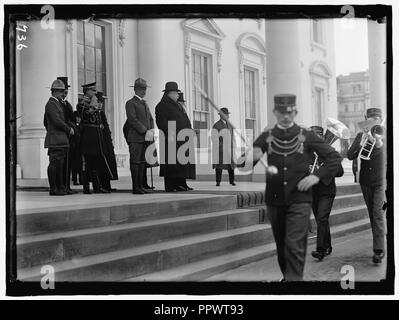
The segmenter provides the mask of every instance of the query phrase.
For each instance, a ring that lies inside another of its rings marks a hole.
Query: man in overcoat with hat
[[[360,162],[360,166],[359,181],[365,202],[367,206],[372,230],[373,240],[373,253],[372,261],[375,263],[381,263],[385,255],[386,218],[383,206],[385,201],[386,179],[386,145],[384,142],[384,134],[368,134],[368,132],[359,132],[355,138],[347,153],[347,157],[355,163]],[[379,108],[370,108],[366,110],[366,120],[374,120],[378,126],[382,124],[382,110]],[[370,160],[359,159],[360,152],[366,139],[375,144],[370,156]]]
[[[227,169],[229,177],[229,183],[234,186],[236,185],[234,181],[234,168],[236,167],[235,154],[235,140],[233,128],[229,124],[226,120],[229,116],[230,112],[229,112],[228,108],[221,108],[219,113],[220,119],[214,124],[211,136],[212,140],[212,155],[213,169],[215,169],[216,179],[216,186],[220,186],[220,184],[222,177],[222,171]]]
[[[66,171],[65,171],[69,145],[69,137],[75,134],[74,129],[67,122],[62,100],[64,96],[65,85],[62,80],[56,79],[51,86],[51,96],[45,107],[44,123],[46,128],[46,135],[44,144],[44,148],[48,148],[49,162],[48,170],[47,171],[50,188],[49,194],[55,196],[59,196],[68,194],[66,190]]]
[[[146,161],[145,157],[146,149],[149,144],[154,142],[154,121],[147,103],[144,99],[148,85],[145,80],[141,78],[135,79],[134,87],[135,95],[129,100],[126,103],[125,109],[126,109],[127,120],[123,129],[125,137],[129,146],[130,160],[130,167],[132,182],[132,194],[143,194],[152,192],[148,189],[145,189],[143,184],[146,171]]]
[[[169,192],[190,190],[186,183],[186,179],[195,179],[195,164],[193,160],[189,160],[186,164],[179,160],[178,149],[186,143],[189,143],[189,147],[185,153],[185,157],[190,159],[194,158],[194,147],[193,143],[195,134],[192,130],[191,123],[185,110],[178,102],[180,91],[176,82],[167,82],[165,85],[164,94],[161,100],[157,105],[155,109],[156,119],[156,123],[164,138],[164,142],[160,140],[160,152],[161,156],[160,173],[164,178],[165,191]],[[185,130],[188,135],[184,141],[178,141],[177,138],[181,130]],[[169,126],[176,129],[169,132]]]
[[[338,152],[310,130],[295,123],[294,119],[297,114],[296,101],[296,96],[292,94],[282,94],[274,96],[274,108],[273,112],[277,120],[277,124],[273,127],[268,128],[253,142],[253,161],[257,161],[267,152],[268,165],[274,166],[279,170],[277,174],[266,176],[266,197],[267,213],[276,243],[279,266],[283,275],[282,281],[302,281],[305,262],[309,224],[309,218],[312,200],[312,187],[322,179],[334,176],[338,169],[342,159]],[[314,151],[325,159],[324,165],[319,168],[309,175],[309,164]]]

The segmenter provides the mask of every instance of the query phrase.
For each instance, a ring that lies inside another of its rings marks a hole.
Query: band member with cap
[[[165,139],[160,140],[160,152],[162,160],[160,166],[160,176],[164,177],[165,190],[168,192],[181,191],[188,191],[186,179],[195,179],[195,164],[189,161],[183,164],[179,161],[178,152],[179,148],[187,142],[190,138],[186,136],[184,141],[178,141],[177,138],[181,130],[188,129],[189,133],[192,134],[191,141],[193,140],[194,134],[192,131],[191,123],[185,110],[177,101],[178,101],[180,91],[176,82],[167,82],[165,85],[164,94],[161,100],[157,105],[155,109],[157,126],[162,133]],[[194,152],[194,148],[190,145],[185,154],[187,158],[194,156],[189,152]],[[176,130],[169,131],[168,124],[172,128],[176,128]]]
[[[342,159],[338,152],[325,142],[313,132],[296,124],[293,120],[297,114],[296,101],[296,96],[292,94],[280,94],[273,97],[275,106],[273,112],[278,122],[273,128],[268,128],[253,142],[253,158],[255,162],[261,158],[263,154],[267,152],[268,165],[277,167],[278,174],[266,175],[266,196],[267,214],[272,227],[273,234],[276,242],[279,266],[283,275],[282,281],[302,281],[307,247],[308,229],[312,198],[312,192],[311,188],[321,180],[334,176],[338,169]],[[314,151],[325,159],[324,165],[309,175],[309,164]]]
[[[105,155],[106,148],[104,142],[104,128],[108,126],[105,122],[101,110],[101,106],[98,102],[96,95],[96,82],[82,85],[84,95],[80,102],[81,105],[76,108],[82,112],[80,116],[81,120],[80,129],[81,129],[80,150],[82,154],[82,160],[83,192],[86,194],[91,194],[89,182],[92,181],[94,193],[110,193],[101,184],[100,180],[101,170],[107,170],[109,175],[112,176],[112,172]]]
[[[235,139],[233,130],[226,120],[229,116],[230,112],[229,112],[228,108],[221,108],[219,113],[220,119],[213,125],[212,136],[212,150],[213,168],[215,169],[216,179],[216,186],[220,186],[222,175],[222,171],[223,169],[228,171],[229,179],[229,183],[234,186],[236,185],[234,181],[234,168],[236,167],[235,160]]]
[[[386,218],[383,206],[385,201],[386,179],[386,146],[383,139],[383,135],[376,134],[372,135],[367,132],[359,132],[355,138],[347,153],[348,159],[356,162],[360,160],[360,166],[359,181],[364,199],[368,210],[372,230],[373,240],[373,249],[374,253],[372,259],[373,263],[381,263],[385,255]],[[377,126],[382,123],[382,110],[378,108],[370,108],[366,110],[366,120],[375,120]],[[365,143],[366,139],[375,144],[370,156],[370,160],[359,159],[360,154],[362,147]]]
[[[144,98],[146,94],[147,84],[145,80],[141,78],[135,80],[134,86],[135,96],[126,102],[126,107],[127,120],[124,127],[124,133],[129,146],[130,160],[130,167],[132,182],[132,194],[142,194],[149,193],[152,191],[144,188],[143,181],[143,177],[146,173],[146,162],[145,155],[148,144],[154,142],[154,121],[149,108]]]
[[[340,164],[335,176],[321,179],[319,180],[321,181],[312,187],[312,198],[313,196],[312,208],[317,224],[317,239],[316,250],[311,253],[313,257],[321,261],[326,256],[330,255],[332,251],[330,227],[329,222],[329,218],[336,194],[336,188],[335,177],[341,177],[344,173],[342,165]],[[310,174],[324,165],[325,159],[321,156],[314,154],[310,167]],[[312,126],[309,128],[324,140],[323,129],[321,126]]]
[[[65,187],[66,174],[65,170],[69,145],[69,137],[75,134],[74,130],[66,121],[64,109],[62,102],[64,95],[65,85],[62,80],[56,79],[51,86],[51,96],[45,107],[44,123],[47,131],[45,138],[44,147],[48,148],[49,162],[48,170],[47,171],[50,188],[49,194],[59,196],[68,194]]]

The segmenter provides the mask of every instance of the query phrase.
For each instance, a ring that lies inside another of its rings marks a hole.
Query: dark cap
[[[179,94],[179,96],[177,100],[177,101],[181,102],[185,102],[184,97],[184,93],[182,92],[177,93]]]
[[[146,81],[145,80],[141,78],[137,78],[135,81],[134,86],[130,86],[130,87],[139,88],[146,88],[151,86],[148,86]]]
[[[324,131],[322,127],[320,126],[311,126],[310,129],[318,135],[322,137],[323,135],[323,131]]]
[[[163,92],[167,92],[165,93],[172,91],[180,92],[180,90],[178,88],[178,84],[175,82],[167,82],[165,85],[165,90],[164,88]]]
[[[57,77],[57,79],[63,81],[64,84],[66,88],[70,87],[70,85],[68,85],[68,77]]]
[[[274,96],[275,111],[276,110],[282,112],[290,112],[295,111],[297,110],[296,105],[296,96],[293,94],[279,94]]]
[[[366,110],[366,116],[367,118],[376,117],[382,117],[382,110],[379,108],[370,108]]]
[[[222,113],[226,114],[230,114],[229,110],[228,109],[228,108],[223,107],[222,109],[221,107],[219,114]]]
[[[82,85],[82,88],[85,90],[90,90],[88,89],[95,90],[96,90],[96,82],[92,82],[94,83],[90,83]]]

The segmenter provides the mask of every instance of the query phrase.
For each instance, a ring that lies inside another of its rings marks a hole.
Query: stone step
[[[259,209],[237,209],[224,211],[155,220],[133,223],[120,224],[103,227],[76,230],[21,237],[17,239],[18,261],[18,268],[24,268],[52,263],[102,253],[147,245],[184,237],[227,230],[253,225],[260,223]]]
[[[115,281],[175,267],[197,261],[219,256],[221,252],[226,254],[235,251],[249,248],[270,242],[272,238],[271,226],[264,224],[259,224],[252,226],[196,236],[133,248],[79,258],[74,258],[70,260],[51,264],[55,271],[55,281]],[[41,265],[30,268],[19,269],[17,279],[23,281],[41,281]]]
[[[175,200],[167,200],[163,199],[158,201],[148,202],[148,199],[141,202],[133,201],[127,201],[115,203],[93,203],[89,205],[71,205],[62,207],[18,210],[17,215],[17,235],[20,236],[72,230],[101,227],[118,224],[144,221],[170,217],[228,210],[237,208],[237,203],[236,196],[232,195],[187,195],[185,199]]]
[[[244,265],[264,259],[268,258],[276,254],[276,247],[274,241],[273,242],[247,249],[241,250],[226,254],[213,258],[191,263],[186,265],[171,269],[126,279],[125,281],[136,282],[141,282],[146,281],[150,282],[175,281],[209,281],[207,279],[213,276],[227,271],[232,270]],[[370,228],[369,219],[363,219],[353,222],[331,227],[331,234],[333,238],[342,237],[349,234],[359,232]],[[310,236],[308,240],[308,244],[314,244],[316,240],[316,236]],[[218,281],[223,281],[223,279],[218,279]],[[262,279],[257,280],[262,282]]]
[[[357,193],[361,193],[361,189],[359,184],[357,183],[352,183],[350,184],[343,184],[341,185],[339,184],[338,183],[336,191],[337,190],[336,194],[337,196],[342,195],[352,194]]]
[[[353,206],[363,205],[365,204],[364,199],[362,193],[357,193],[353,194],[341,195],[335,197],[332,209],[334,210],[337,209],[345,208]]]

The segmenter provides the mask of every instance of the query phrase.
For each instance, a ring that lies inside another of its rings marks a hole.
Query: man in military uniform
[[[107,169],[107,170],[111,171],[105,157],[104,152],[105,148],[103,135],[103,131],[105,127],[101,113],[101,105],[97,102],[96,91],[96,83],[91,83],[83,85],[82,84],[84,95],[77,109],[81,110],[81,122],[80,127],[81,131],[80,148],[83,158],[82,169],[83,177],[83,192],[86,194],[91,194],[89,183],[92,180],[94,193],[109,193],[110,191],[105,189],[100,182],[100,178],[101,170]]]
[[[65,113],[62,103],[65,87],[64,83],[60,80],[56,80],[52,83],[51,90],[51,96],[45,107],[44,123],[47,132],[45,139],[44,147],[48,148],[49,162],[48,170],[47,170],[50,189],[49,194],[59,196],[68,194],[66,190],[65,182],[66,174],[65,170],[69,145],[69,137],[75,134],[73,128],[69,125],[65,119]]]
[[[330,228],[329,223],[329,219],[331,211],[336,194],[336,190],[335,177],[341,177],[344,173],[342,165],[339,165],[339,168],[334,177],[328,177],[321,179],[319,183],[313,186],[312,191],[313,201],[312,208],[317,224],[317,239],[316,250],[311,253],[313,257],[321,261],[326,256],[330,255],[332,251]],[[321,156],[315,153],[315,157],[312,158],[312,163],[310,166],[310,173],[312,173],[319,168],[324,165],[325,159]],[[314,131],[320,138],[324,139],[323,132],[323,128],[319,126],[313,126],[309,128]]]
[[[359,181],[365,202],[366,202],[371,224],[373,237],[373,248],[374,254],[372,260],[375,263],[381,263],[385,253],[386,218],[384,209],[383,208],[385,200],[386,180],[386,146],[383,140],[383,134],[368,134],[368,132],[359,132],[347,153],[348,159],[356,162],[360,160],[360,166]],[[378,108],[370,108],[366,110],[366,120],[375,120],[377,125],[382,123],[382,110]],[[370,156],[369,160],[359,159],[360,152],[366,140],[376,142]]]
[[[296,96],[291,94],[281,94],[274,97],[275,108],[273,112],[277,119],[277,124],[272,128],[267,128],[255,141],[253,145],[253,160],[258,161],[266,151],[269,165],[277,167],[277,174],[266,176],[266,201],[268,218],[271,224],[277,248],[278,260],[283,277],[282,281],[303,281],[303,275],[307,245],[307,240],[312,199],[312,192],[311,187],[317,184],[322,179],[335,176],[342,159],[338,152],[320,138],[313,132],[296,124],[294,120],[297,113],[296,104]],[[309,175],[309,164],[314,151],[325,159],[324,165]]]

